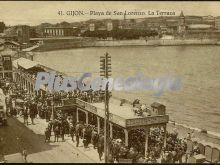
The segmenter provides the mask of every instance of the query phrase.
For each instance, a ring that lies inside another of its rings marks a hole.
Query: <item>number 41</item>
[[[63,15],[63,12],[62,11],[58,11],[58,15]]]

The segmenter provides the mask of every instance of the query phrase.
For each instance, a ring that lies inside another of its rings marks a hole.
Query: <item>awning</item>
[[[19,67],[17,66],[20,66],[25,69],[29,69],[34,67],[39,66],[39,62],[29,60],[25,58],[20,58],[18,59],[13,61],[13,66],[17,68]]]

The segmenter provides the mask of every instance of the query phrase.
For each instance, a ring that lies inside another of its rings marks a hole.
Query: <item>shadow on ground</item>
[[[23,147],[24,149],[25,147],[28,152],[28,154],[31,154],[49,150],[52,150],[53,148],[58,146],[58,145],[46,143],[44,141],[44,136],[42,135],[36,134],[31,130],[14,118],[8,118],[8,126],[0,126],[0,137],[4,138],[3,139],[3,141],[0,147],[0,153],[5,155],[17,153],[22,151]]]

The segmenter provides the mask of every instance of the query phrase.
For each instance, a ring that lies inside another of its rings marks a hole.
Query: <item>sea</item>
[[[40,52],[35,52],[34,60],[38,61],[47,66],[65,73],[71,76],[79,76],[86,72],[91,72],[93,77],[99,76],[100,62],[100,56],[103,56],[107,51],[111,57],[112,69],[112,78],[123,77],[129,77],[134,76],[138,73],[143,73],[146,77],[155,78],[155,79],[164,76],[176,76],[182,79],[179,90],[171,91],[164,91],[161,96],[154,95],[149,91],[112,91],[114,96],[127,99],[131,101],[137,98],[143,103],[150,107],[153,102],[158,102],[165,105],[167,114],[170,116],[170,120],[186,127],[198,130],[205,129],[211,134],[220,137],[220,46],[214,46],[205,45],[201,46],[131,46],[109,47],[100,47],[80,48]]]

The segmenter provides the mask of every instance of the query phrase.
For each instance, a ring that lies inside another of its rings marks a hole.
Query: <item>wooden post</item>
[[[100,117],[97,116],[97,124],[98,134],[100,134]]]
[[[110,138],[113,139],[113,125],[114,124],[110,123]]]
[[[89,112],[85,111],[86,117],[86,123],[88,126],[89,122],[88,113]]]
[[[145,130],[145,157],[147,157],[148,145],[149,129],[149,127],[146,127]]]
[[[125,146],[128,146],[128,130],[126,129],[124,129],[125,137]]]
[[[78,109],[77,107],[76,112],[76,121],[79,122],[79,117],[78,112],[79,114]]]
[[[164,133],[165,131],[164,138],[164,148],[166,148],[167,135],[166,132],[166,123],[163,128],[164,128]]]

